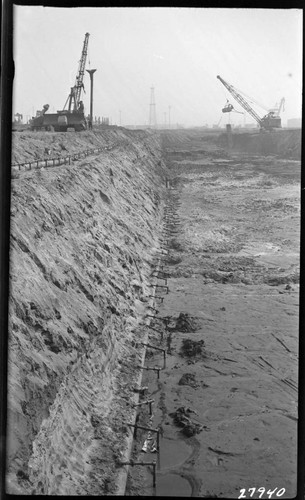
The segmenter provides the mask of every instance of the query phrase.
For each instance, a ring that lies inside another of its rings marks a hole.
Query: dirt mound
[[[187,313],[185,313],[181,312],[178,317],[179,318],[170,318],[170,321],[167,328],[168,330],[169,331],[191,332],[195,332],[198,328],[197,321],[193,318]]]
[[[193,421],[190,417],[191,414],[196,413],[188,407],[183,406],[179,408],[174,412],[169,414],[174,420],[174,422],[177,426],[182,427],[182,433],[188,437],[194,436],[196,434],[200,433],[203,428],[203,426]]]
[[[173,249],[177,252],[182,252],[184,249],[183,245],[179,242],[176,240],[172,239],[169,243],[169,247]]]
[[[180,356],[196,359],[199,357],[203,357],[205,356],[205,352],[204,345],[205,344],[204,340],[196,341],[189,339],[183,339],[182,341],[182,345],[180,351]]]
[[[166,261],[167,265],[173,266],[178,264],[182,262],[182,258],[176,255],[170,255],[167,259]]]
[[[196,388],[200,386],[200,385],[196,380],[195,375],[190,373],[185,373],[181,378],[178,383],[178,385],[187,385],[191,387]]]

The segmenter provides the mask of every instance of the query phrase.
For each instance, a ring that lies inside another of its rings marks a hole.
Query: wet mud
[[[160,372],[144,371],[142,384],[148,388],[145,398],[154,398],[152,416],[143,406],[138,415],[138,421],[160,430],[160,452],[146,453],[141,450],[148,431],[138,431],[133,450],[133,459],[156,461],[156,487],[154,487],[152,467],[136,466],[130,468],[126,495],[182,496],[226,498],[238,498],[241,489],[265,487],[266,491],[260,498],[268,498],[267,489],[285,488],[283,498],[293,497],[296,493],[298,388],[297,383],[299,294],[299,198],[300,162],[235,153],[230,155],[212,143],[200,141],[199,135],[182,133],[163,135],[163,145],[170,176],[161,242],[164,249],[161,262],[167,288],[156,289],[162,300],[156,301],[156,309],[149,333],[149,342],[166,349],[166,365],[161,352],[147,349],[146,365],[160,368]],[[164,285],[159,273],[156,283]]]

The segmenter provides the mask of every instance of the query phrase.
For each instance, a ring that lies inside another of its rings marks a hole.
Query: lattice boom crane
[[[73,111],[77,111],[79,109],[81,92],[84,87],[83,81],[86,61],[87,56],[88,42],[90,34],[86,32],[85,36],[81,57],[77,74],[74,87],[72,87],[70,93],[64,107],[64,110],[69,100],[68,110],[69,112]]]
[[[70,93],[66,101],[64,108],[56,113],[47,113],[49,106],[48,104],[44,105],[42,110],[37,117],[33,117],[30,123],[31,127],[31,130],[36,131],[42,130],[51,131],[65,132],[70,128],[74,128],[75,131],[87,130],[87,123],[84,112],[84,106],[81,100],[81,92],[84,87],[83,81],[87,54],[89,33],[86,33],[78,69],[74,86],[71,88]],[[67,103],[68,105],[68,109],[66,109]]]
[[[281,128],[281,121],[280,117],[275,115],[273,111],[271,111],[266,115],[262,118],[258,115],[243,97],[239,94],[235,88],[223,79],[218,75],[217,77],[232,95],[239,104],[256,120],[262,129],[269,130],[275,128]]]

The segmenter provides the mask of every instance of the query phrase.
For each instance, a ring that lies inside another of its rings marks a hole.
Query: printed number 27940
[[[280,497],[286,492],[285,488],[280,488],[282,489],[275,488],[274,490],[270,490],[270,489],[266,492],[266,490],[263,486],[259,488],[255,488],[241,489],[240,491],[240,495],[238,499],[248,498],[246,492],[250,493],[249,497],[253,497],[256,492],[260,494],[259,495],[258,498],[262,498],[262,496],[266,493],[266,494],[270,500],[272,496],[272,495],[276,493],[276,497]]]

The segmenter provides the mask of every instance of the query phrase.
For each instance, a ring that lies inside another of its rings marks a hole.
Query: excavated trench
[[[7,488],[10,493],[68,495],[151,495],[236,497],[242,488],[263,486],[267,489],[284,488],[286,497],[295,495],[296,476],[297,367],[299,230],[299,189],[300,161],[294,156],[290,159],[228,151],[217,135],[194,131],[168,131],[160,135],[149,132],[112,129],[101,132],[74,134],[15,134],[12,163],[38,159],[47,146],[53,155],[72,154],[86,148],[102,148],[102,153],[58,167],[13,173],[12,200],[8,461]],[[296,140],[291,148],[297,152]]]
[[[163,133],[164,157],[170,172],[167,202],[164,211],[162,240],[164,249],[158,283],[164,285],[165,275],[168,289],[158,289],[163,302],[158,301],[148,342],[167,350],[166,367],[161,352],[147,348],[145,365],[161,367],[159,380],[151,370],[144,373],[142,384],[148,390],[141,400],[154,399],[152,418],[144,405],[138,415],[139,425],[160,429],[160,451],[149,450],[153,436],[146,430],[137,430],[132,456],[134,463],[156,461],[156,486],[153,488],[153,468],[135,464],[130,470],[126,495],[162,496],[237,497],[243,487],[264,487],[261,498],[268,498],[268,491],[276,489],[287,498],[296,495],[297,440],[298,283],[299,279],[299,198],[300,163],[297,159],[287,160],[273,156],[255,156],[220,149],[215,140],[207,141],[203,149],[200,132]]]

